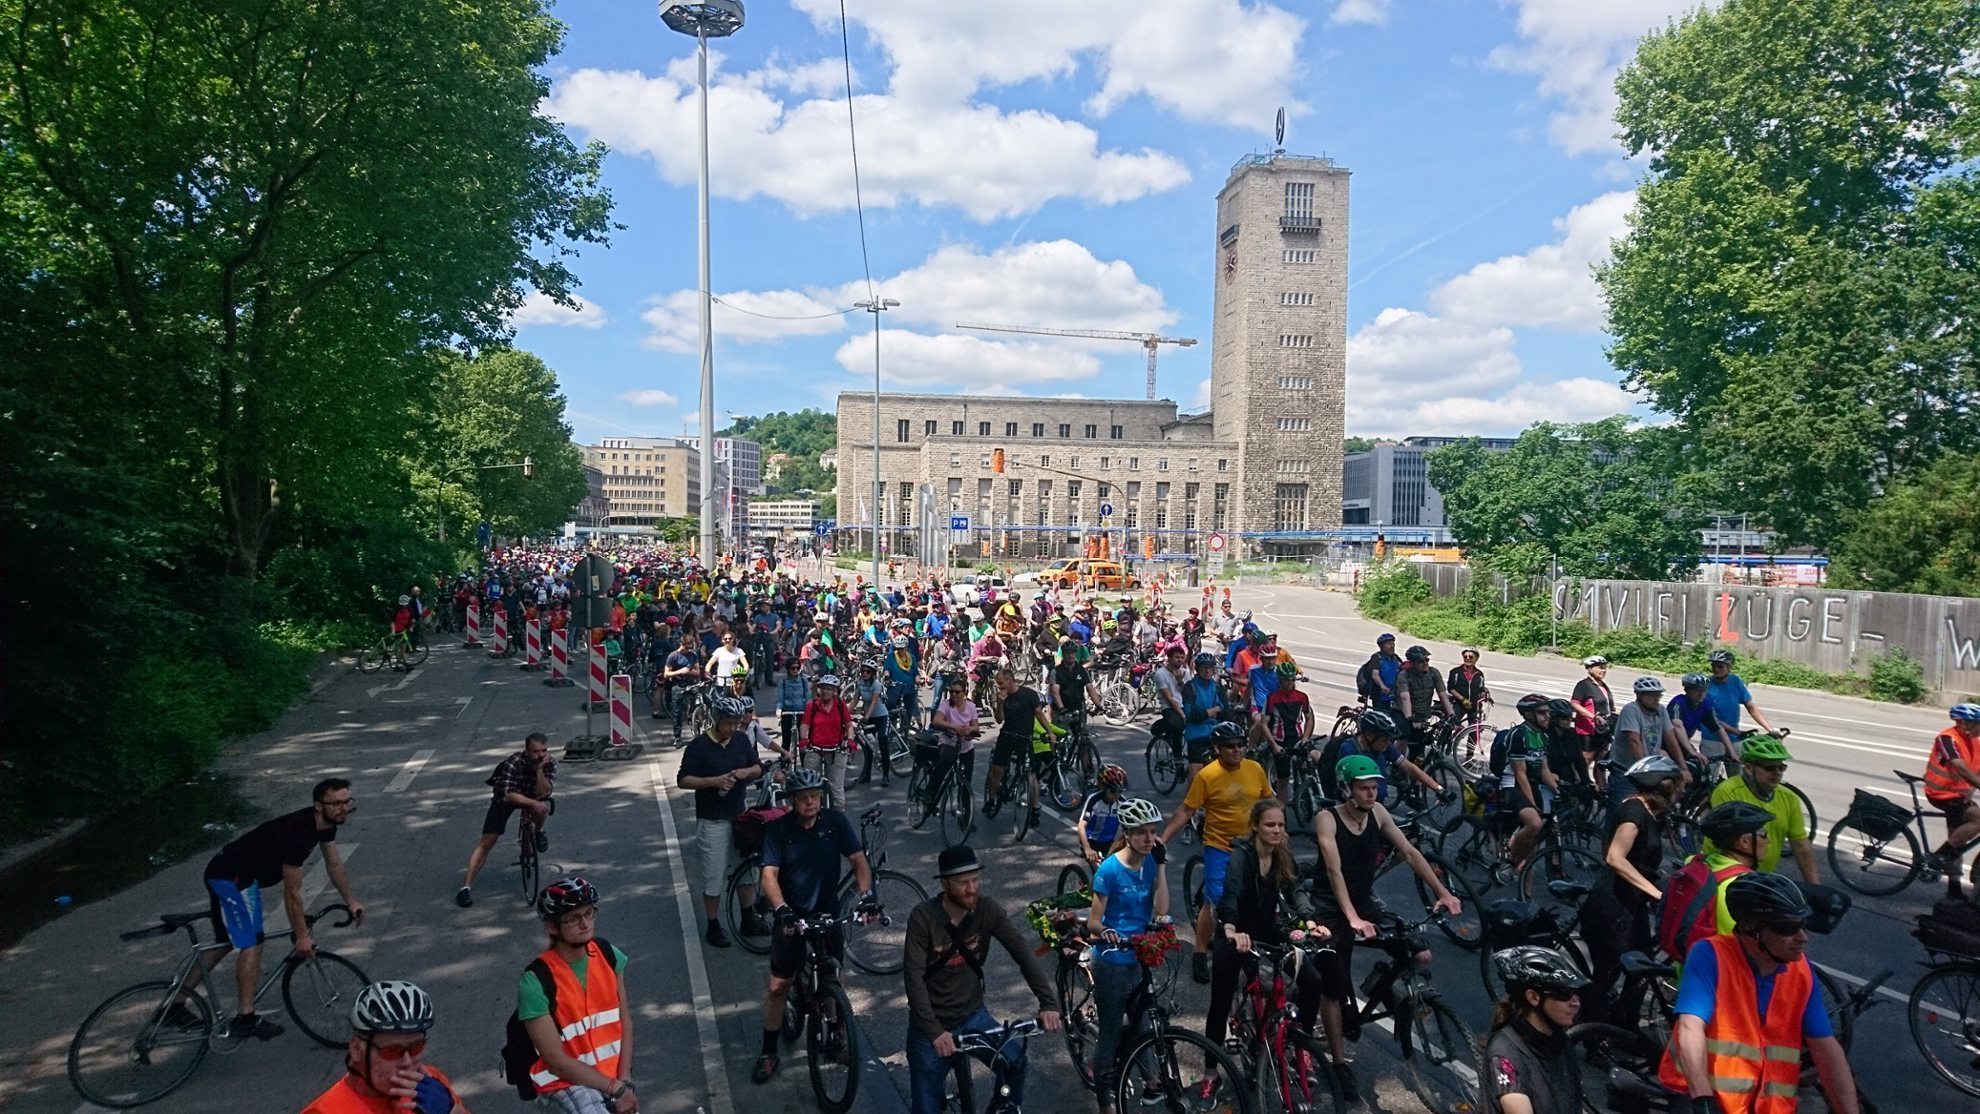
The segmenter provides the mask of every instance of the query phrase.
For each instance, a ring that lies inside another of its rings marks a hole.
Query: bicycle
[[[430,647],[425,642],[413,639],[408,632],[387,632],[373,644],[359,649],[356,658],[356,670],[368,675],[378,672],[388,661],[399,662],[401,653],[407,670],[425,664],[430,655]]]
[[[1338,1081],[1312,1034],[1297,1030],[1298,1009],[1290,1002],[1289,986],[1297,980],[1298,959],[1303,953],[1329,949],[1304,942],[1275,945],[1253,940],[1248,961],[1249,973],[1235,1000],[1227,1048],[1238,1051],[1241,1067],[1253,1082],[1249,1100],[1256,1111],[1283,1110],[1291,1114],[1316,1114],[1341,1108]]]
[[[917,759],[908,784],[908,818],[911,827],[920,830],[931,816],[939,816],[944,848],[965,845],[974,828],[974,813],[969,774],[964,757],[949,744],[917,744]],[[938,767],[943,769],[937,782],[933,771]]]
[[[130,1108],[160,1099],[185,1083],[209,1051],[232,1053],[245,1044],[225,1036],[226,1022],[206,999],[206,978],[196,987],[190,980],[196,967],[206,973],[203,957],[228,949],[226,943],[199,944],[196,925],[211,922],[208,910],[187,914],[161,914],[158,924],[119,935],[124,942],[185,932],[191,948],[170,979],[144,981],[122,989],[94,1008],[78,1029],[68,1049],[67,1068],[72,1087],[87,1101],[110,1108]],[[354,963],[320,948],[307,960],[292,950],[263,977],[253,996],[256,1004],[280,981],[283,1007],[305,1035],[324,1047],[344,1048],[348,1032],[348,1010],[356,994],[370,981]],[[333,904],[305,917],[308,926],[339,911],[345,915],[336,928],[354,923],[347,905]],[[266,941],[293,938],[294,929],[263,935]]]
[[[1927,945],[1936,955],[1926,974],[1916,984],[1907,1003],[1909,1026],[1914,1042],[1932,1070],[1953,1087],[1969,1095],[1980,1096],[1980,957],[1938,951]]]
[[[1826,857],[1837,880],[1852,890],[1871,896],[1886,896],[1900,892],[1915,881],[1936,882],[1947,877],[1948,864],[1922,850],[1930,844],[1924,824],[1928,816],[1942,819],[1944,814],[1935,808],[1928,812],[1920,798],[1921,776],[1893,770],[1909,789],[1913,803],[1910,811],[1869,790],[1857,788],[1849,811],[1829,832]],[[1961,856],[1980,842],[1977,838],[1961,845],[1948,860],[1955,871]],[[1845,841],[1859,845],[1853,851],[1842,848]]]
[[[826,913],[812,918],[798,920],[791,927],[803,940],[804,956],[792,986],[792,998],[787,1007],[782,1035],[787,1044],[795,1041],[800,1031],[805,1038],[811,1088],[820,1108],[832,1114],[843,1114],[851,1108],[857,1095],[860,1076],[854,1013],[850,1000],[839,980],[839,964],[824,941],[841,929],[842,919]]]
[[[1152,733],[1145,754],[1145,766],[1151,786],[1156,792],[1166,796],[1174,791],[1183,778],[1188,768],[1183,742],[1180,737],[1168,738]]]
[[[869,862],[875,899],[885,912],[866,924],[854,915],[859,896],[850,870],[842,876],[835,903],[841,925],[849,930],[845,942],[846,956],[861,972],[878,975],[895,975],[902,972],[907,912],[930,896],[922,884],[908,875],[884,868],[887,830],[882,807],[875,806],[859,817],[861,842]],[[767,954],[771,945],[766,935],[750,935],[742,930],[752,914],[766,920],[770,912],[760,887],[761,853],[747,856],[729,873],[722,900],[723,919],[730,935],[752,954]],[[745,903],[740,896],[745,888],[755,893],[754,903]]]
[[[1358,943],[1385,953],[1364,978],[1360,987],[1364,1000],[1357,1014],[1362,1027],[1383,1019],[1392,1021],[1394,1039],[1423,1099],[1435,1112],[1477,1109],[1477,1077],[1471,1062],[1478,1045],[1472,1032],[1431,983],[1427,971],[1418,970],[1414,956],[1428,947],[1420,929],[1444,917],[1440,911],[1428,909],[1424,918],[1414,921],[1390,920],[1380,925],[1376,936]]]
[[[539,829],[529,809],[518,809],[519,869],[520,879],[525,905],[533,906],[540,891],[541,862],[538,849]],[[546,802],[554,815],[554,799],[546,798]]]
[[[1077,808],[1091,789],[1097,787],[1100,762],[1097,750],[1085,731],[1084,713],[1068,711],[1063,728],[1055,724],[1055,737],[1046,769],[1041,772],[1041,795],[1049,797],[1062,811]]]
[[[871,778],[876,754],[880,757],[882,783],[889,786],[894,776],[906,777],[912,772],[913,748],[903,709],[894,708],[877,727],[870,721],[862,721],[858,728],[862,767],[855,784],[864,784]]]
[[[1038,1021],[1029,1019],[1009,1022],[989,1032],[964,1034],[956,1041],[957,1051],[951,1059],[952,1071],[946,1080],[943,1110],[967,1114],[1023,1114],[1022,1105],[1010,1100],[1011,1087],[1007,1077],[1021,1062],[1023,1043],[1044,1030]],[[988,1068],[988,1080],[975,1079],[976,1063]],[[1014,1042],[1021,1047],[1016,1059],[1006,1055],[1006,1050]]]

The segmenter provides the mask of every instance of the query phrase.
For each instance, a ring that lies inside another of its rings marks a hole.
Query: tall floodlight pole
[[[872,467],[873,471],[873,523],[872,582],[876,591],[881,581],[880,543],[883,487],[880,468],[880,397],[881,389],[880,366],[880,314],[888,309],[897,307],[901,304],[895,299],[877,298],[871,301],[857,302],[855,306],[874,315],[874,378],[872,435],[873,441]]]
[[[698,226],[701,360],[699,421],[701,445],[699,479],[702,493],[699,527],[699,542],[703,565],[713,567],[716,544],[714,489],[714,425],[712,337],[711,320],[709,138],[707,39],[726,37],[740,29],[745,21],[742,0],[659,0],[659,16],[670,29],[697,39],[699,112],[699,159]]]

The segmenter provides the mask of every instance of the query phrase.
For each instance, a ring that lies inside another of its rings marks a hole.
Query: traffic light
[[[995,448],[992,454],[992,472],[998,474],[1003,474],[1005,471],[1005,450],[1001,448]]]

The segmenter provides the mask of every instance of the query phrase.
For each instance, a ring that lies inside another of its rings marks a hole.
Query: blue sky
[[[1329,156],[1351,170],[1348,432],[1366,435],[1513,432],[1536,420],[1581,421],[1632,409],[1603,353],[1601,305],[1588,268],[1624,230],[1638,172],[1612,137],[1613,76],[1642,33],[1690,6],[1668,0],[1084,0],[1001,0],[846,0],[870,266],[876,292],[904,303],[885,320],[882,369],[890,389],[1142,397],[1144,368],[1139,345],[958,332],[956,320],[1163,332],[1205,342],[1161,351],[1159,394],[1201,409],[1208,377],[1215,195],[1239,156],[1271,147],[1275,111],[1288,108],[1287,150]],[[717,415],[830,405],[838,390],[872,386],[870,316],[828,316],[867,296],[853,198],[838,0],[749,0],[747,26],[712,49],[713,289],[726,303],[785,321],[716,306]],[[563,0],[555,10],[570,28],[545,108],[574,134],[611,145],[605,175],[623,231],[579,257],[580,313],[533,299],[517,316],[518,342],[558,370],[578,438],[690,432],[697,403],[694,42],[665,29],[650,0]]]

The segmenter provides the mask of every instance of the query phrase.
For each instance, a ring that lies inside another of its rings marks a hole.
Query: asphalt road
[[[334,673],[271,731],[235,742],[223,760],[271,814],[307,805],[309,784],[329,774],[351,777],[360,807],[339,840],[369,917],[361,928],[320,931],[320,945],[355,960],[373,977],[410,977],[434,994],[440,1015],[427,1058],[450,1074],[476,1111],[517,1109],[519,1103],[495,1073],[496,1052],[521,968],[541,947],[540,931],[517,890],[506,840],[480,881],[472,910],[451,903],[487,797],[487,772],[536,728],[560,743],[585,727],[575,689],[549,689],[510,662],[445,645],[414,675]],[[634,762],[566,765],[547,865],[586,873],[605,893],[599,932],[630,953],[635,1053],[644,1111],[717,1113],[813,1109],[801,1049],[787,1054],[782,1075],[762,1088],[747,1081],[758,1043],[765,962],[737,948],[711,949],[700,940],[700,903],[688,881],[689,796],[672,789],[679,751],[652,746]],[[64,1076],[63,1055],[76,1026],[95,1003],[138,979],[164,977],[183,953],[184,937],[120,943],[116,935],[171,912],[203,908],[199,861],[182,862],[104,901],[73,909],[0,956],[0,1038],[18,1066],[0,1084],[0,1108],[65,1113],[84,1109]],[[1902,792],[1890,769],[1917,770],[1941,715],[1820,694],[1761,688],[1757,698],[1776,723],[1794,727],[1791,779],[1814,798],[1824,835],[1858,784]],[[1902,1003],[1925,955],[1905,931],[1934,895],[1916,888],[1890,899],[1862,900],[1840,933],[1813,946],[1814,958],[1851,979],[1894,968],[1893,996],[1861,1019],[1854,1060],[1868,1092],[1889,1112],[1965,1100],[1926,1072],[1908,1037]],[[189,1083],[154,1108],[172,1111],[296,1111],[342,1071],[342,1052],[313,1046],[293,1028],[275,1041],[208,1058]],[[1350,677],[1379,628],[1354,616],[1348,597],[1309,588],[1240,586],[1236,598],[1268,619],[1303,664],[1323,725],[1336,702],[1352,697]],[[848,972],[847,981],[872,1060],[861,1087],[861,1109],[903,1110],[905,1007],[900,980]],[[975,841],[986,862],[984,890],[1014,909],[1051,890],[1059,870],[1075,856],[1067,819],[1048,811],[1044,830],[1015,845],[994,825]],[[883,792],[876,782],[851,794],[856,810],[878,802],[890,807],[889,866],[931,882],[939,837],[905,828],[899,784]],[[1371,1109],[1402,1114],[1424,1109],[1406,1087],[1387,1036],[1371,1031],[1355,1050]],[[1060,1041],[1033,1041],[1032,1109],[1089,1111]],[[1530,688],[1561,695],[1581,672],[1573,663],[1486,655],[1483,664],[1501,697]],[[1490,1014],[1473,954],[1439,947],[1436,982],[1475,1028]],[[1096,727],[1101,750],[1141,783],[1146,730]],[[1034,1008],[1006,958],[993,952],[990,1008],[1003,1018]],[[1182,1017],[1200,1023],[1204,989],[1179,979]],[[319,867],[309,877],[316,904],[329,893]],[[1454,661],[1456,647],[1430,644],[1440,663]],[[1407,908],[1407,889],[1386,896]],[[1159,799],[1166,813],[1181,795]]]

